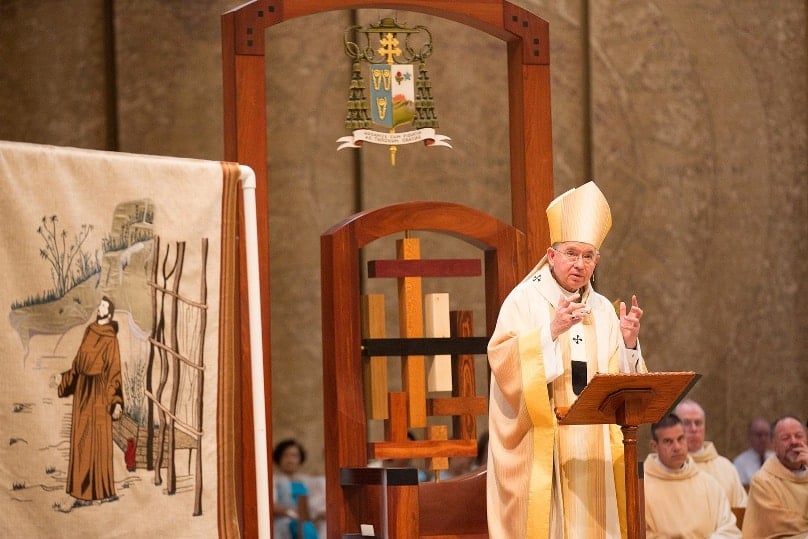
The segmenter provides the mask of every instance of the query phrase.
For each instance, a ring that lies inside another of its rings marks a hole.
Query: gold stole
[[[563,502],[565,537],[573,537],[582,535],[592,539],[605,538],[605,530],[602,523],[606,522],[606,506],[603,494],[606,490],[606,480],[603,461],[604,455],[602,425],[559,426],[558,439],[559,469],[561,480],[561,494]],[[572,389],[570,330],[559,336],[564,364],[564,374],[552,382],[552,388],[555,408],[569,408],[577,398]],[[583,335],[588,379],[598,370],[596,346],[596,337],[594,325],[590,323],[582,323],[580,327]]]
[[[533,460],[529,482],[526,530],[526,537],[535,538],[547,538],[550,534],[551,495],[553,488],[553,450],[555,434],[555,415],[551,404],[547,386],[541,345],[538,331],[527,332],[519,341],[519,358],[535,358],[535,361],[520,361],[521,370],[526,406],[533,425],[532,433],[533,443]]]

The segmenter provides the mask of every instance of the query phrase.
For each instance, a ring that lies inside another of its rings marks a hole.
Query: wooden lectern
[[[596,374],[583,390],[576,401],[567,409],[555,409],[559,425],[610,424],[620,425],[623,437],[625,464],[627,530],[629,539],[645,538],[645,518],[638,473],[637,450],[637,432],[639,425],[658,421],[681,399],[698,380],[700,376],[693,372],[658,372],[642,374]]]

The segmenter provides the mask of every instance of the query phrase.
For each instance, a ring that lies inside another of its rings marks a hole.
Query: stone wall
[[[808,406],[806,354],[808,225],[806,5],[802,0],[565,1],[522,0],[519,4],[550,22],[555,193],[595,178],[611,203],[615,221],[596,277],[599,291],[622,300],[636,293],[645,311],[641,341],[650,368],[660,371],[695,370],[704,376],[691,393],[708,411],[708,435],[728,457],[744,449],[746,422],[755,415],[805,414]],[[505,45],[498,39],[449,21],[417,13],[367,10],[326,13],[291,21],[267,30],[267,97],[271,211],[272,373],[274,439],[296,435],[310,449],[310,471],[322,470],[323,426],[320,328],[319,235],[355,211],[406,200],[445,200],[477,207],[509,222],[510,213]],[[223,158],[220,14],[242,2],[203,0],[192,3],[148,1],[114,3],[110,13],[101,0],[79,0],[69,3],[13,0],[0,3],[0,139],[209,159]],[[395,168],[383,146],[336,152],[336,139],[343,135],[350,65],[342,50],[342,32],[354,19],[365,25],[389,14],[409,25],[426,24],[435,36],[435,53],[429,64],[441,133],[451,136],[453,148],[400,147]],[[437,240],[424,236],[424,257],[470,256],[469,249]],[[451,291],[466,302],[451,308],[473,308],[481,328],[483,315],[478,281]],[[392,257],[391,244],[370,247],[368,257]],[[395,295],[389,284],[366,282],[366,290]],[[456,285],[437,281],[427,293]]]

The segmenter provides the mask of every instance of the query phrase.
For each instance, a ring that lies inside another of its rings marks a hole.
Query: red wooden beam
[[[368,262],[368,278],[430,277],[473,277],[482,275],[482,265],[479,259],[395,259],[391,260],[373,260]]]

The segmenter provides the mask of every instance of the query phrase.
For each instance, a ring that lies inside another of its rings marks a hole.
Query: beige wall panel
[[[103,2],[96,0],[79,0],[71,2],[55,2],[16,0],[0,1],[0,139],[97,149],[105,149],[107,141],[107,130],[105,106],[105,67]]]
[[[120,150],[128,152],[210,159],[223,159],[223,122],[221,48],[221,14],[244,2],[216,0],[189,2],[167,2],[155,0],[145,0],[136,2],[114,2],[116,32],[119,128]]]
[[[560,194],[591,179],[589,117],[589,67],[586,44],[587,12],[585,0],[523,0],[516,3],[536,14],[550,24],[551,101],[553,140],[553,176],[555,194]]]
[[[626,299],[636,292],[646,312],[643,322],[643,348],[653,370],[694,370],[704,375],[690,395],[703,402],[708,414],[708,435],[730,458],[746,446],[745,423],[756,413],[772,418],[787,413],[803,415],[808,407],[805,335],[806,306],[794,298],[805,292],[806,218],[806,78],[805,3],[797,0],[780,2],[591,2],[594,174],[613,206],[614,230],[605,243],[598,287],[610,296]]]
[[[378,23],[380,17],[397,17],[399,24],[411,26],[425,25],[433,35],[434,52],[427,62],[436,111],[440,125],[435,131],[451,138],[452,148],[438,147],[427,148],[418,143],[399,146],[395,166],[391,166],[388,146],[367,144],[361,150],[362,195],[366,207],[376,207],[407,200],[436,200],[451,201],[475,207],[510,221],[509,169],[507,108],[506,49],[504,42],[485,33],[448,20],[413,12],[380,12],[373,10],[360,10],[360,24]]]
[[[308,470],[323,472],[323,407],[320,274],[319,254],[321,234],[333,225],[355,212],[354,155],[349,151],[337,152],[337,138],[343,136],[351,65],[343,50],[342,31],[350,25],[350,11],[336,11],[289,20],[266,31],[267,97],[270,214],[272,401],[273,438],[275,442],[288,437],[298,438],[309,451]]]
[[[705,376],[692,393],[707,407],[710,435],[725,455],[742,450],[746,420],[759,412],[771,418],[784,413],[803,415],[808,408],[806,349],[808,226],[808,144],[806,140],[806,7],[803,1],[522,0],[515,2],[550,22],[555,193],[594,178],[610,199],[616,223],[604,246],[597,287],[613,299],[637,293],[644,309],[642,345],[652,370],[696,370]],[[399,22],[428,25],[435,37],[435,52],[428,64],[442,134],[451,136],[453,148],[401,147],[393,168],[385,146],[336,151],[346,112],[350,64],[342,49],[342,32],[351,22],[346,10],[290,21],[267,30],[267,96],[271,222],[273,421],[275,438],[298,436],[309,450],[312,472],[321,469],[322,443],[319,235],[354,211],[406,200],[445,200],[463,203],[510,221],[505,45],[497,39],[449,21],[413,12],[398,12]],[[223,155],[220,15],[241,1],[145,2],[115,2],[118,132],[122,151],[217,159]],[[104,149],[109,136],[104,44],[103,1],[52,2],[0,1],[0,138]],[[467,283],[425,282],[424,292],[450,292],[451,308],[473,308],[478,327],[483,321],[479,279]],[[479,256],[471,247],[425,235],[421,252],[435,258]],[[367,281],[367,289],[395,297],[395,284]],[[395,249],[381,245],[369,249],[368,258],[392,258]],[[389,11],[358,11],[361,24],[374,23]]]

